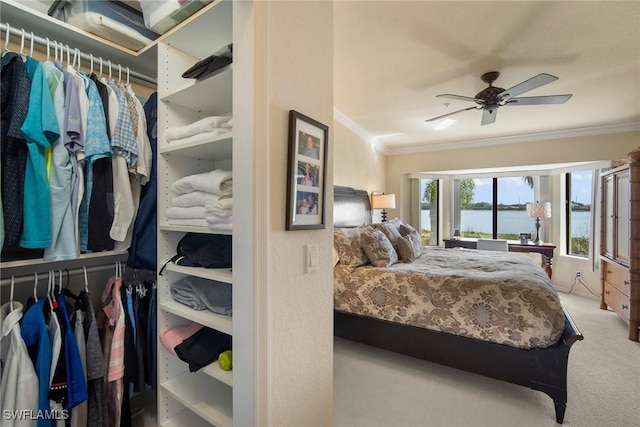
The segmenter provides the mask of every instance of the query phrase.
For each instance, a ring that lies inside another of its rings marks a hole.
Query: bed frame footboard
[[[448,366],[541,391],[550,396],[555,404],[557,423],[563,422],[567,399],[567,366],[569,350],[574,342],[583,338],[563,306],[565,313],[565,328],[562,339],[554,346],[541,349],[527,350],[426,329],[338,311],[334,310],[334,332],[336,336],[380,348]]]

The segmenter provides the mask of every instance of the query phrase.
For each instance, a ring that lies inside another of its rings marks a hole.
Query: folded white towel
[[[188,125],[176,127],[168,128],[165,133],[165,139],[168,141],[185,138],[195,135],[213,130],[228,122],[232,118],[228,116],[210,116],[202,119]]]
[[[220,224],[216,223],[214,224],[208,224],[208,229],[212,231],[232,231],[232,225],[231,223],[225,224]]]
[[[168,223],[172,225],[183,226],[190,226],[207,227],[208,225],[207,221],[204,219],[182,219],[168,218]]]
[[[220,125],[219,124],[219,128],[233,128],[233,119],[230,119],[229,121]]]
[[[184,177],[174,182],[171,186],[171,190],[174,195],[184,194],[196,191],[201,191],[224,196],[232,195],[232,172],[218,169],[213,171]]]
[[[226,198],[221,198],[217,200],[213,201],[208,201],[205,205],[205,216],[212,216],[227,217],[232,215],[232,198],[228,197]]]
[[[186,144],[195,141],[201,141],[209,139],[207,138],[212,138],[223,133],[227,133],[230,132],[230,129],[217,129],[205,132],[190,136],[178,139],[166,140],[173,146],[181,144]]]
[[[209,215],[205,217],[205,219],[208,225],[219,224],[231,224],[232,222],[232,216],[222,217],[211,215]]]
[[[189,193],[181,194],[172,198],[171,201],[171,205],[177,207],[187,207],[202,206],[206,207],[207,202],[212,202],[218,200],[221,196],[215,194],[199,191],[195,191]]]
[[[195,206],[193,207],[169,207],[166,212],[168,218],[179,219],[203,219],[206,217],[205,210],[204,206]]]

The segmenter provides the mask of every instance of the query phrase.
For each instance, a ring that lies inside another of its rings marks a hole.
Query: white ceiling
[[[498,143],[545,136],[609,132],[620,130],[640,129],[640,1],[576,1],[339,1],[334,4],[334,97],[337,117],[379,145],[385,153],[400,153],[460,146],[471,142]],[[449,93],[472,97],[487,86],[479,77],[487,71],[499,71],[501,75],[494,85],[507,89],[540,73],[556,75],[558,80],[521,96],[535,96],[571,93],[573,97],[563,105],[521,106],[500,107],[495,124],[480,126],[482,111],[472,110],[450,116],[458,122],[444,131],[433,130],[436,122],[426,123],[425,119],[475,105],[469,102],[436,98],[438,94]]]

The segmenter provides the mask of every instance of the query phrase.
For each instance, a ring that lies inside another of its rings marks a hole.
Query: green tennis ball
[[[219,355],[218,361],[221,369],[225,371],[230,371],[232,368],[232,351],[230,350],[226,350]]]

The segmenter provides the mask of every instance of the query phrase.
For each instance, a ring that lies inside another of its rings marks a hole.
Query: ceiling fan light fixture
[[[456,120],[454,119],[447,118],[435,126],[434,129],[438,131],[442,131],[449,127],[455,123],[456,123]]]

